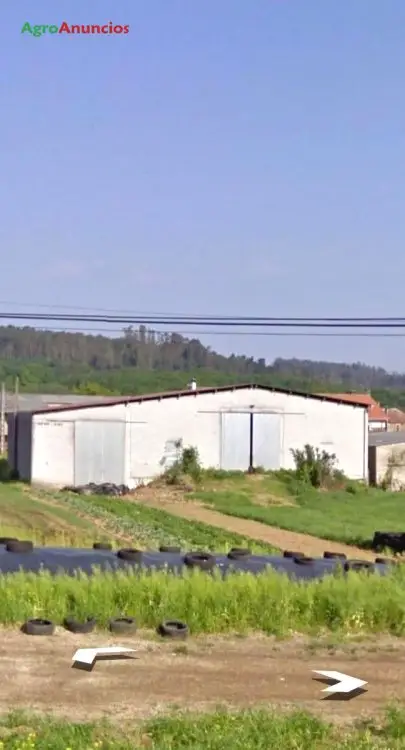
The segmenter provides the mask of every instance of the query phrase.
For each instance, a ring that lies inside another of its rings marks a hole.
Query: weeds
[[[372,722],[358,726],[336,727],[306,712],[297,710],[284,714],[274,710],[256,709],[234,712],[221,709],[210,714],[196,715],[183,712],[137,724],[122,729],[107,722],[87,723],[78,724],[49,717],[40,718],[25,713],[14,713],[3,719],[0,725],[1,737],[0,750],[128,750],[140,750],[146,748],[153,750],[223,750],[228,747],[237,750],[269,750],[281,748],[285,750],[400,750],[403,746],[404,714],[398,709],[388,710],[382,726]]]
[[[210,575],[195,570],[178,577],[168,571],[138,572],[132,569],[89,575],[78,573],[76,577],[64,575],[53,576],[42,570],[41,574],[21,572],[0,577],[0,623],[18,624],[32,617],[47,617],[59,624],[67,614],[83,618],[94,614],[102,628],[111,617],[121,614],[134,616],[142,628],[155,628],[160,621],[173,618],[185,620],[193,633],[247,633],[254,631],[285,637],[296,632],[313,635],[328,631],[340,634],[390,633],[396,635],[405,634],[405,571],[400,566],[386,577],[354,573],[345,578],[341,575],[329,576],[321,581],[295,582],[273,570],[256,576],[249,573],[234,574],[224,581],[218,572]]]

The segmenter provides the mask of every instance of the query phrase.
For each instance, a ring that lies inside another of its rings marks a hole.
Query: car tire
[[[252,553],[250,549],[246,548],[232,548],[227,555],[229,559],[234,560],[246,559],[250,557]]]
[[[34,547],[33,543],[30,541],[10,541],[6,543],[6,551],[13,553],[29,553],[33,551]]]
[[[87,617],[85,621],[80,621],[73,617],[66,617],[63,624],[66,630],[73,633],[77,633],[84,634],[93,632],[96,625],[96,619],[93,617]]]
[[[117,553],[117,557],[125,561],[132,562],[141,563],[143,558],[143,554],[141,550],[131,549],[120,549]]]
[[[189,634],[189,630],[188,626],[184,622],[176,620],[168,620],[159,624],[157,630],[158,634],[164,637],[179,640],[183,640],[187,638]]]
[[[137,624],[134,618],[127,616],[112,618],[109,622],[109,628],[110,632],[118,634],[134,634],[137,630]]]
[[[211,570],[215,567],[216,563],[216,558],[212,554],[204,552],[198,552],[194,553],[189,553],[185,555],[183,559],[186,566],[190,568],[197,568],[201,570]]]
[[[22,631],[27,635],[36,636],[49,636],[54,634],[55,630],[55,624],[51,621],[46,619],[38,618],[34,618],[26,621],[22,627]]]

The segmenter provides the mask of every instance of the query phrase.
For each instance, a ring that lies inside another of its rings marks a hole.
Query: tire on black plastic
[[[0,545],[6,545],[10,542],[16,542],[20,541],[16,538],[10,537],[0,537]]]
[[[112,549],[112,544],[109,543],[97,542],[93,544],[93,548],[94,550],[98,550],[111,551]]]
[[[325,559],[337,559],[346,560],[347,558],[346,554],[342,553],[338,553],[327,551],[325,551],[323,555],[324,560]]]
[[[362,571],[366,571],[370,573],[374,572],[375,568],[374,569],[374,564],[368,561],[360,560],[349,560],[344,563],[344,569],[346,572],[353,571],[358,572]]]
[[[228,558],[231,559],[236,560],[241,559],[245,559],[251,556],[252,553],[250,549],[246,548],[233,548],[229,551],[228,556]]]
[[[110,619],[109,624],[109,629],[112,633],[123,634],[134,634],[137,630],[137,624],[134,618],[129,616],[119,617]]]
[[[294,557],[294,563],[301,565],[310,565],[314,563],[315,559],[310,557],[302,556],[297,556],[299,557]]]
[[[6,544],[6,551],[13,553],[29,553],[33,551],[34,547],[33,543],[30,541],[11,541]]]
[[[176,620],[168,620],[163,622],[158,625],[157,630],[158,634],[164,637],[180,640],[183,640],[187,638],[189,634],[189,629],[186,623]]]
[[[142,551],[128,548],[129,549],[120,549],[117,553],[117,557],[125,561],[141,563],[142,561],[143,555]]]
[[[25,622],[21,629],[25,634],[35,636],[49,636],[54,634],[55,630],[55,624],[51,621],[46,619],[38,618],[33,618],[35,619],[30,619]]]
[[[209,553],[203,552],[187,553],[183,558],[185,566],[192,568],[198,568],[202,570],[211,570],[215,567],[216,563],[216,558]]]
[[[283,553],[283,557],[286,558],[293,558],[304,557],[306,556],[302,553],[289,550],[285,550]]]
[[[166,545],[161,545],[159,548],[159,552],[164,553],[175,553],[180,554],[181,552],[181,547],[172,546]]]
[[[69,631],[73,633],[78,633],[82,634],[94,632],[93,631],[96,625],[96,619],[93,617],[87,617],[85,621],[80,621],[73,617],[66,617],[63,623],[65,628]]]
[[[377,564],[396,565],[397,563],[393,560],[389,558],[381,557],[376,557],[374,562]]]

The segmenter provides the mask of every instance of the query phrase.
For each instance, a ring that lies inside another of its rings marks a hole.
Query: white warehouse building
[[[104,404],[84,404],[24,412],[9,416],[9,459],[11,467],[17,470],[21,479],[40,484],[60,486],[108,482],[135,487],[160,475],[176,460],[182,447],[197,447],[202,467],[228,470],[247,470],[252,467],[263,467],[269,470],[295,467],[290,449],[302,449],[305,443],[337,455],[339,468],[350,478],[368,480],[368,414],[365,405],[344,402],[332,397],[307,394],[269,387],[249,385],[233,385],[121,398]]]

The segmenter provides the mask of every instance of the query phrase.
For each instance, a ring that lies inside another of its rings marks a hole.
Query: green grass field
[[[77,511],[100,522],[113,532],[119,532],[127,534],[132,537],[134,545],[142,549],[157,549],[160,544],[179,546],[186,551],[191,550],[204,549],[208,551],[227,551],[232,547],[249,547],[255,552],[261,552],[265,554],[277,551],[271,545],[254,543],[241,536],[201,523],[178,518],[163,510],[157,509],[122,499],[95,496],[87,497],[64,493],[59,496],[58,502],[64,503],[71,512]]]
[[[74,511],[60,504],[55,504],[50,497],[48,503],[36,497],[34,492],[30,487],[20,484],[8,483],[0,483],[0,535],[28,539],[38,544],[62,544],[68,546],[72,545],[89,544],[99,539],[100,535],[92,520],[79,517]]]
[[[176,518],[168,513],[118,498],[90,497],[79,496],[69,493],[59,493],[32,488],[23,484],[7,482],[0,485],[0,535],[28,539],[40,544],[70,546],[90,546],[96,541],[110,541],[117,547],[127,546],[121,539],[128,539],[132,546],[143,549],[156,549],[162,544],[179,546],[186,551],[201,549],[212,551],[226,551],[234,546],[243,547],[250,546],[255,552],[270,553],[275,549],[265,544],[250,544],[243,537],[200,523]]]
[[[358,486],[354,486],[355,492],[344,491],[323,491],[284,481],[277,476],[263,475],[224,477],[222,481],[218,478],[203,480],[202,488],[192,494],[192,498],[201,502],[225,514],[256,521],[280,528],[309,534],[317,537],[359,546],[367,546],[376,530],[401,531],[405,529],[404,511],[405,505],[405,494]]]
[[[334,726],[304,712],[296,712],[284,715],[279,712],[261,709],[232,713],[221,710],[205,715],[178,714],[156,719],[120,729],[106,722],[78,724],[47,717],[40,718],[22,714],[11,714],[0,721],[0,750],[146,750],[229,750],[340,750],[400,750],[404,747],[405,713],[394,707],[387,710],[385,720],[381,722],[359,723],[350,727]]]

